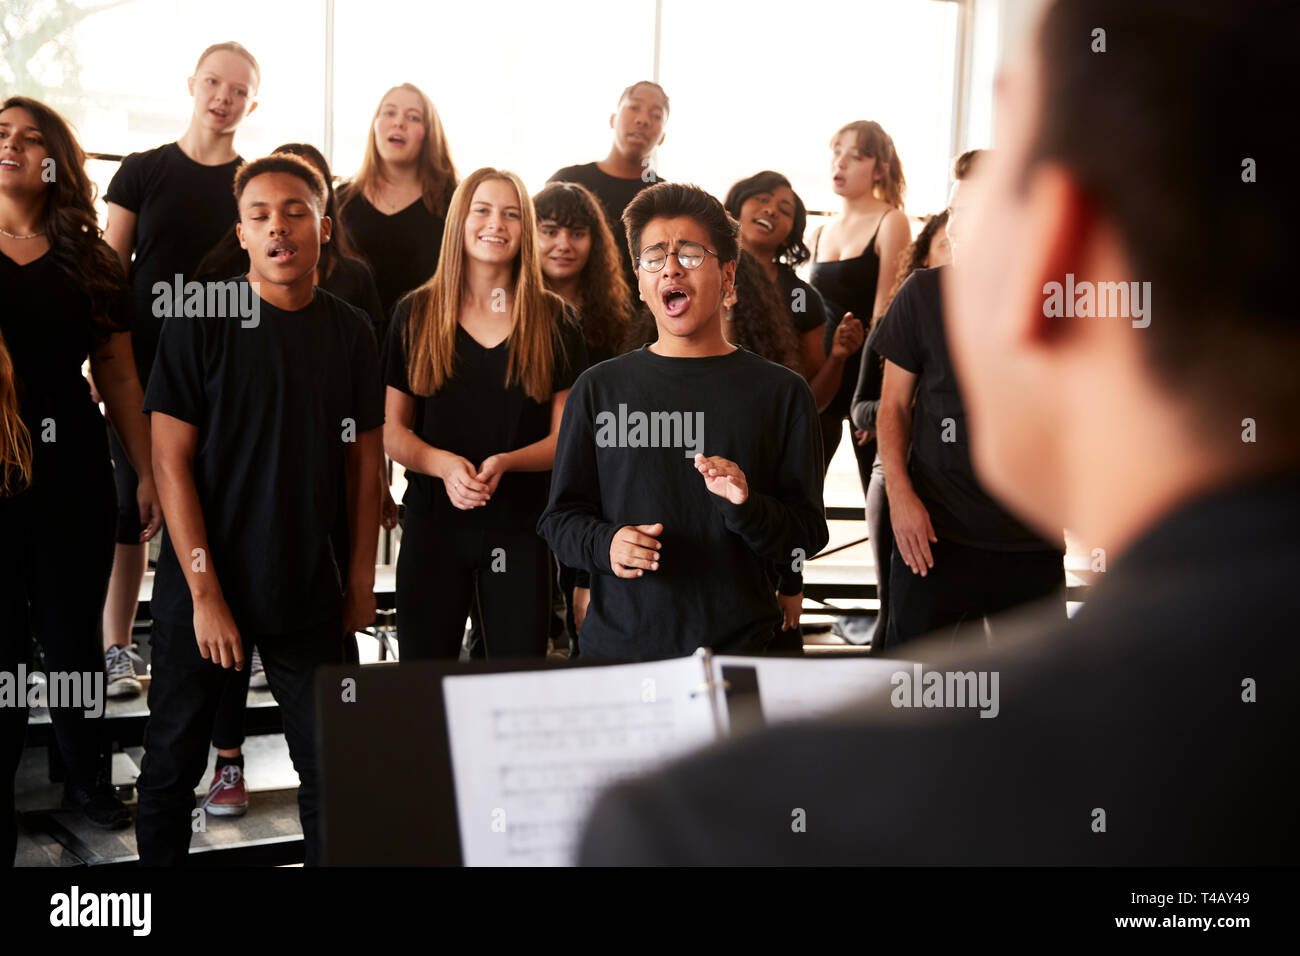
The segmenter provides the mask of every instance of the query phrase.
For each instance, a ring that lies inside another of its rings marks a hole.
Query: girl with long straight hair
[[[255,110],[261,68],[251,53],[235,41],[212,44],[201,53],[187,87],[194,102],[189,123],[180,139],[148,151],[127,155],[111,181],[105,194],[108,216],[104,237],[129,276],[134,357],[141,388],[147,388],[163,320],[154,314],[155,285],[161,281],[171,288],[177,274],[189,281],[203,256],[238,217],[232,186],[234,172],[242,161],[233,144],[240,123]],[[108,433],[118,497],[118,523],[113,571],[103,617],[105,663],[109,674],[108,697],[139,695],[142,686],[135,678],[131,638],[147,556],[134,506],[137,475],[119,440],[120,430]]]
[[[81,370],[86,357],[131,463],[141,476],[133,501],[133,516],[144,523],[142,539],[153,537],[162,521],[152,474],[149,428],[132,354],[124,276],[116,255],[101,239],[84,154],[65,120],[42,102],[15,96],[0,104],[0,287],[5,291],[0,316],[0,457],[3,466],[0,524],[0,671],[15,675],[31,660],[33,636],[41,647],[53,687],[74,678],[91,694],[103,687],[104,663],[100,648],[101,617],[112,560],[117,509],[105,426]],[[80,809],[91,823],[111,830],[129,825],[130,814],[112,792],[102,722],[87,715],[84,701],[73,707],[51,701],[50,714],[66,770],[64,806]],[[28,716],[23,694],[17,706],[0,707],[0,862],[11,862],[16,847],[12,792]]]
[[[361,165],[353,179],[339,188],[339,214],[353,243],[372,268],[386,320],[401,296],[430,279],[438,265],[448,205],[457,184],[457,174],[438,112],[430,98],[414,84],[404,83],[389,89],[381,98],[371,122]],[[385,329],[379,327],[380,341],[384,341]]]
[[[540,656],[546,653],[550,595],[548,550],[535,529],[545,507],[556,442],[567,391],[586,363],[586,349],[571,307],[544,286],[537,248],[535,212],[521,179],[513,173],[484,167],[471,174],[452,195],[437,272],[396,307],[385,347],[387,399],[384,433],[386,454],[407,468],[406,514],[397,570],[397,607],[401,659],[456,659],[471,605],[477,605],[487,657]]]

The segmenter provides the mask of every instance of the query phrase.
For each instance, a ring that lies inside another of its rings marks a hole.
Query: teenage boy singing
[[[591,603],[581,631],[583,657],[648,658],[685,655],[704,645],[726,653],[756,653],[769,641],[780,612],[763,566],[766,559],[796,571],[825,545],[828,536],[822,500],[821,445],[816,405],[803,377],[726,341],[722,329],[723,299],[735,283],[738,229],[717,199],[695,186],[661,183],[640,193],[624,213],[630,251],[637,264],[639,294],[656,317],[658,341],[587,370],[571,389],[560,430],[549,502],[537,528],[563,563],[592,572]]]
[[[234,281],[251,285],[226,301],[252,304],[251,314],[168,318],[144,405],[152,420],[155,473],[167,524],[153,594],[152,674],[136,833],[142,865],[184,863],[190,841],[195,787],[204,773],[213,719],[228,668],[242,668],[253,644],[260,648],[270,687],[280,707],[291,757],[300,778],[299,805],[308,865],[318,861],[320,835],[312,680],[317,665],[341,660],[342,636],[372,621],[383,393],[374,340],[364,314],[313,284],[321,243],[328,241],[332,223],[324,217],[325,186],[317,171],[296,156],[278,154],[241,166],[234,178],[241,245],[249,252],[250,272]],[[352,541],[350,555],[333,555],[329,535],[339,495],[346,494]]]

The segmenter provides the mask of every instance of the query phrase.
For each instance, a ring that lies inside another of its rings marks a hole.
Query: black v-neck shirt
[[[234,174],[243,160],[240,156],[228,163],[214,166],[203,165],[188,157],[175,141],[149,151],[127,155],[114,175],[105,194],[105,200],[137,214],[133,260],[129,270],[132,304],[132,335],[137,371],[143,388],[149,381],[163,319],[153,314],[155,283],[164,282],[171,288],[178,273],[187,281],[202,259],[238,218],[238,208],[232,190]]]
[[[88,382],[81,373],[84,360],[114,332],[130,331],[129,307],[124,289],[101,324],[92,320],[90,299],[55,261],[53,253],[49,252],[22,266],[0,252],[0,328],[13,364],[19,414],[30,434],[32,449],[32,485],[77,482],[86,474],[101,475],[109,460],[104,420],[91,398]]]
[[[411,391],[408,380],[409,354],[406,341],[412,301],[410,296],[398,303],[385,348],[386,384],[416,398],[412,431],[430,446],[462,456],[478,467],[487,457],[521,448],[546,438],[551,429],[551,401],[538,402],[529,397],[520,383],[506,384],[509,355],[508,339],[488,349],[458,324],[452,377],[434,395],[420,396]],[[404,506],[413,512],[434,517],[454,528],[533,529],[545,505],[551,472],[505,472],[488,504],[469,511],[458,510],[450,503],[442,480],[408,468]],[[553,343],[554,369],[551,393],[567,390],[586,366],[587,358],[581,330],[567,304],[563,320],[557,322]]]
[[[285,312],[260,299],[257,325],[248,328],[240,318],[168,318],[163,327],[155,372],[145,399],[145,412],[161,412],[198,427],[194,476],[208,539],[211,562],[238,627],[262,634],[278,634],[324,623],[342,614],[341,587],[329,536],[338,511],[346,451],[361,433],[383,426],[383,394],[375,343],[365,314],[318,286],[308,307]],[[193,612],[190,592],[169,535],[165,530],[152,599],[152,616],[173,623],[189,623]],[[339,566],[347,567],[347,556],[339,556]]]
[[[383,214],[371,204],[361,192],[345,202],[340,198],[342,220],[354,245],[364,256],[373,274],[386,322],[400,298],[432,277],[438,265],[445,224],[445,218],[429,211],[421,198],[391,215]],[[376,328],[381,343],[386,339],[386,327]],[[345,193],[351,186],[339,190]]]

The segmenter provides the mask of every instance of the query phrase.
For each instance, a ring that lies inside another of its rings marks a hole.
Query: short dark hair
[[[970,149],[957,156],[952,162],[952,177],[954,181],[961,181],[968,178],[977,164],[982,164],[983,156],[987,151],[983,149]]]
[[[641,235],[646,225],[654,218],[690,217],[706,227],[720,264],[736,261],[738,254],[738,225],[716,198],[698,186],[674,183],[659,183],[641,191],[625,209],[622,218],[628,237],[629,250],[635,264],[640,251]]]
[[[729,215],[739,220],[744,202],[756,195],[773,191],[779,187],[789,188],[794,196],[794,214],[790,233],[777,251],[777,260],[793,268],[802,264],[810,258],[810,252],[802,240],[807,224],[806,208],[788,178],[778,172],[766,170],[733,184],[724,201],[724,207]]]
[[[1300,193],[1292,170],[1294,123],[1289,111],[1299,97],[1293,40],[1300,31],[1300,6],[1272,0],[1143,0],[1055,0],[1042,18],[1036,44],[1041,95],[1036,141],[1020,181],[1038,161],[1056,162],[1070,172],[1098,214],[1114,222],[1137,279],[1150,281],[1159,310],[1141,336],[1148,367],[1160,385],[1194,404],[1212,433],[1235,435],[1238,420],[1265,410],[1296,446],[1295,406],[1300,405],[1300,325],[1293,276],[1299,254]],[[1104,25],[1105,52],[1094,52],[1097,25]],[[1248,77],[1248,92],[1225,77]]]
[[[653,81],[643,80],[632,84],[623,90],[618,99],[617,105],[621,106],[624,100],[630,97],[639,87],[646,86],[653,88],[663,98],[665,116],[669,115],[670,109],[669,97],[661,85]]]
[[[285,173],[298,177],[307,184],[318,204],[318,210],[323,216],[327,201],[327,189],[323,178],[319,172],[309,161],[291,153],[276,153],[242,164],[234,174],[233,189],[237,204],[249,182],[257,176],[272,173]]]

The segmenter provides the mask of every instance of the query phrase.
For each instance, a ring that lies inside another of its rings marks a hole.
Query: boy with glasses
[[[623,214],[630,251],[637,264],[638,292],[656,318],[658,341],[587,370],[570,391],[559,436],[549,502],[537,528],[563,563],[592,572],[592,598],[581,634],[583,657],[655,658],[685,655],[704,645],[724,653],[755,653],[769,640],[780,613],[763,564],[769,559],[798,569],[828,541],[822,501],[820,430],[812,393],[799,375],[727,342],[722,331],[723,299],[735,283],[738,228],[715,198],[695,186],[660,183],[640,193]]]

